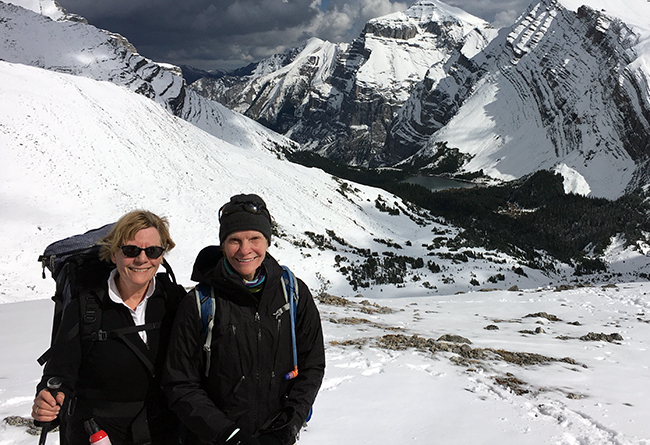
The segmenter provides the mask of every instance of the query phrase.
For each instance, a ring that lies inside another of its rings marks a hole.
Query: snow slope
[[[314,406],[314,414],[298,443],[311,445],[412,443],[416,444],[531,445],[650,445],[650,429],[646,420],[650,414],[650,395],[647,383],[650,378],[650,284],[632,282],[624,285],[560,290],[544,289],[519,292],[498,291],[436,296],[393,290],[375,298],[347,300],[347,306],[319,303],[326,343],[327,367],[323,384]],[[0,354],[6,358],[0,372],[0,418],[29,416],[34,390],[41,371],[34,359],[47,347],[52,306],[45,300],[0,304]],[[26,445],[36,442],[24,426],[10,426],[6,421],[0,423],[0,442],[4,445]],[[472,344],[434,341],[445,335],[461,336]],[[580,340],[590,333],[610,335],[621,340]],[[47,437],[51,445],[59,443],[56,433]],[[481,350],[487,356],[476,359]]]
[[[263,196],[287,239],[304,237],[304,229],[323,234],[325,227],[334,227],[350,239],[401,238],[417,227],[413,222],[405,223],[406,232],[396,231],[371,203],[380,191],[359,187],[360,203],[355,205],[339,192],[340,182],[318,170],[304,168],[279,159],[269,152],[241,149],[215,137],[170,114],[158,104],[118,86],[81,77],[59,74],[37,68],[0,62],[0,80],[5,86],[0,91],[0,201],[2,238],[0,242],[0,301],[47,297],[36,279],[36,256],[51,242],[115,220],[126,211],[141,207],[169,216],[175,240],[179,246],[169,257],[183,283],[187,283],[193,258],[202,246],[217,242],[217,210],[232,194],[252,191]],[[285,259],[295,263],[298,258]]]

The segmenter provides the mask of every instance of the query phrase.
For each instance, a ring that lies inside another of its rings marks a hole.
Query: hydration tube
[[[296,332],[296,313],[297,311],[295,298],[296,292],[296,283],[293,274],[284,269],[282,278],[285,283],[283,290],[285,297],[288,301],[291,321],[291,330],[293,354],[293,363],[294,367],[293,370],[285,374],[285,380],[290,380],[298,376],[298,362],[297,357]],[[286,287],[289,287],[289,292],[287,296],[287,293]]]

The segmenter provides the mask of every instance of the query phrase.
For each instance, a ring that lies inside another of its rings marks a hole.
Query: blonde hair
[[[129,240],[134,239],[137,233],[141,230],[153,227],[157,230],[161,240],[161,247],[165,248],[165,253],[173,249],[176,245],[171,238],[169,231],[169,224],[167,218],[158,216],[150,211],[142,210],[135,210],[124,215],[115,223],[109,232],[99,243],[101,247],[99,255],[101,260],[110,262],[113,255]]]

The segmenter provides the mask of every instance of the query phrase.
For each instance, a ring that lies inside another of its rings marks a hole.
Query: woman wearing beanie
[[[289,445],[295,443],[298,433],[308,416],[324,376],[325,357],[320,316],[307,286],[297,279],[299,297],[295,320],[295,343],[299,373],[293,379],[286,375],[294,369],[291,317],[282,280],[283,269],[268,252],[271,236],[271,217],[265,202],[258,195],[235,195],[219,210],[219,246],[208,246],[199,253],[193,267],[192,280],[214,297],[214,316],[211,330],[205,330],[197,300],[198,292],[191,291],[181,303],[173,329],[163,380],[163,386],[171,406],[187,428],[186,444],[267,445]],[[206,335],[211,337],[206,344]]]

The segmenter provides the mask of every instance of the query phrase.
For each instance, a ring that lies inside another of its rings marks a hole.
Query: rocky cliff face
[[[411,94],[425,78],[436,84],[445,75],[445,65],[465,62],[487,45],[496,33],[486,22],[435,0],[421,0],[404,12],[370,21],[358,39],[351,44],[334,44],[313,39],[297,51],[262,62],[249,76],[199,80],[191,88],[252,118],[302,144],[304,148],[352,165],[387,165],[408,157],[422,147],[422,142],[405,144],[406,137],[386,147],[386,142],[397,113]]]
[[[544,0],[532,5],[508,33],[504,33],[485,50],[482,56],[474,59],[480,77],[453,117],[429,139],[428,147],[417,155],[434,156],[443,141],[449,147],[457,147],[469,159],[461,169],[466,172],[482,172],[497,179],[511,179],[542,169],[552,169],[560,165],[567,166],[588,183],[594,196],[615,197],[647,181],[646,165],[650,154],[650,92],[646,75],[640,68],[637,46],[640,37],[622,21],[585,6],[573,11],[566,9],[559,0]],[[432,92],[439,97],[448,98],[460,91],[457,73],[471,72],[452,69],[448,79]],[[398,128],[403,135],[419,122],[411,113]],[[409,100],[424,108],[427,102],[413,95]],[[400,116],[407,115],[406,106]]]

